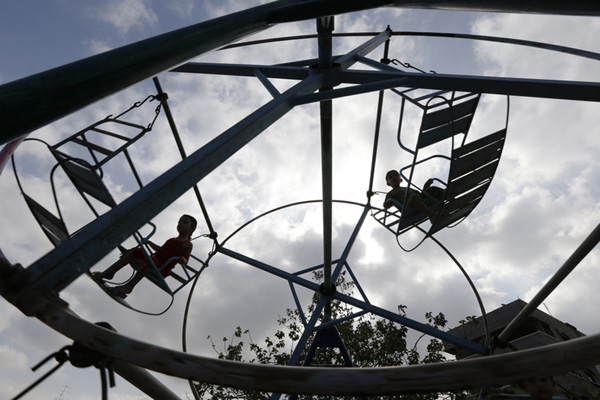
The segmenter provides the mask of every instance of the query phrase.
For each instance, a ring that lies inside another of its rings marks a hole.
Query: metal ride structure
[[[332,300],[339,300],[483,355],[489,354],[489,348],[453,337],[412,320],[334,291],[334,283],[342,268],[347,267],[346,258],[352,246],[355,234],[339,259],[333,260],[331,247],[332,181],[331,143],[332,131],[332,101],[336,98],[377,91],[382,99],[385,90],[399,87],[591,101],[600,101],[600,85],[595,83],[409,73],[366,58],[367,54],[386,43],[394,33],[390,29],[382,32],[344,56],[334,57],[331,46],[333,15],[383,6],[407,7],[400,1],[312,1],[282,0],[169,33],[7,84],[0,87],[0,103],[4,109],[2,143],[9,142],[99,99],[166,71],[257,77],[273,95],[272,100],[198,150],[156,179],[61,243],[52,251],[25,269],[2,263],[1,294],[28,316],[33,316],[62,334],[98,352],[132,365],[191,380],[279,393],[374,396],[397,393],[442,391],[512,382],[534,370],[554,374],[600,363],[600,339],[598,335],[533,350],[452,363],[390,368],[324,368],[241,364],[197,356],[163,348],[129,338],[81,319],[56,295],[139,228],[294,107],[316,102],[320,103],[323,192],[323,214],[324,282],[320,286],[295,274],[289,274],[226,248],[223,241],[216,248],[217,253],[229,256],[322,294],[309,326],[315,327],[316,319]],[[185,63],[195,57],[276,24],[317,18],[319,58],[305,65],[292,66],[236,65]],[[411,2],[412,7],[589,15],[598,15],[599,11],[588,2],[528,2],[504,1],[477,7],[471,2],[454,1],[438,2]],[[501,342],[564,278],[600,240],[600,227],[595,229],[557,273],[497,340]],[[268,81],[271,77],[300,81],[282,94]],[[355,229],[357,233],[372,207],[368,202]],[[367,64],[376,70],[348,70],[356,62]],[[579,55],[600,60],[598,55],[569,49]],[[49,96],[58,99],[49,106],[38,102]],[[65,82],[80,82],[66,94]],[[162,391],[160,398],[177,398]],[[157,384],[146,392],[163,390]],[[32,116],[21,110],[37,110]]]

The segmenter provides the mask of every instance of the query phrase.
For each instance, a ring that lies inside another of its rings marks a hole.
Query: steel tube
[[[560,0],[488,0],[484,1],[462,0],[394,0],[393,6],[404,8],[437,9],[444,10],[467,11],[494,12],[521,13],[551,14],[568,15],[584,15],[593,16],[600,15],[600,10],[596,2],[584,0],[576,0],[567,2]]]
[[[187,155],[176,124],[167,100],[165,99],[162,105],[166,117],[182,159],[186,159]],[[216,238],[216,233],[214,229],[197,184],[193,184],[193,189],[195,194],[208,229],[212,238]],[[165,94],[157,77],[153,77],[153,81],[159,95]]]
[[[96,55],[15,81],[0,86],[0,106],[3,128],[0,134],[0,145],[21,136],[130,86],[173,68],[207,52],[214,50],[247,36],[261,31],[277,23],[288,22],[377,7],[387,4],[392,0],[372,0],[368,2],[349,2],[322,0],[279,0],[160,35]]]
[[[121,360],[112,360],[113,371],[153,399],[170,400],[180,400],[182,399],[146,370],[137,366]]]
[[[552,277],[540,290],[534,297],[509,324],[498,336],[497,340],[501,343],[507,342],[515,331],[546,298],[570,273],[600,241],[600,223],[572,254]]]
[[[444,341],[448,342],[477,354],[486,355],[485,349],[480,345],[447,333],[430,326],[395,313],[339,292],[335,292],[332,296],[332,298],[382,317]],[[319,288],[317,284],[304,278],[298,276],[284,271],[226,248],[220,247],[219,252],[240,261],[271,274],[282,278],[311,290],[315,291]],[[320,309],[323,305],[320,301],[315,308],[312,316],[311,321],[320,314]],[[307,330],[315,326],[310,324]],[[300,343],[296,345],[299,347]]]
[[[431,74],[411,73],[399,71],[397,73],[386,71],[340,71],[341,83],[358,84],[386,81],[405,77],[406,81],[400,86],[428,89],[437,89],[521,96],[528,97],[549,98],[588,101],[600,101],[600,82],[568,81],[533,79],[507,78],[472,76],[464,76],[444,74]]]
[[[367,0],[280,0],[164,34],[78,61],[0,86],[0,109],[4,112],[1,118],[4,128],[0,136],[0,144],[6,143],[84,107],[98,100],[188,61],[193,58],[265,29],[274,24],[297,21],[380,7],[388,5],[404,8],[444,9],[470,11],[533,13],[572,15],[600,15],[600,10],[593,1],[577,0],[566,2],[559,0],[496,0],[484,2],[480,6],[469,0]]]
[[[332,280],[331,275],[332,267],[331,263],[332,257],[332,211],[333,153],[333,146],[332,142],[333,128],[333,109],[332,100],[325,100],[320,102],[321,154],[322,185],[323,201],[322,205],[323,219],[323,259],[324,285],[325,289],[329,291],[332,286]],[[332,68],[332,43],[333,17],[317,19],[319,64],[318,66],[320,71],[330,71]],[[333,87],[322,87],[319,92],[325,92],[330,91]],[[326,312],[330,312],[329,303],[326,307]]]
[[[181,378],[233,387],[280,393],[297,393],[331,395],[381,395],[436,392],[491,386],[498,386],[541,374],[555,375],[599,364],[600,360],[600,335],[590,336],[528,350],[501,355],[453,362],[382,368],[337,368],[280,366],[251,363],[242,363],[193,355],[165,348],[124,336],[81,319],[68,309],[65,303],[39,293],[30,296],[23,310],[26,314],[35,316],[50,327],[62,334],[108,356],[135,364],[143,368]]]

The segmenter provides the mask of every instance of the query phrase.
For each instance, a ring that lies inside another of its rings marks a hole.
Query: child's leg
[[[417,209],[426,215],[431,219],[431,218],[435,217],[436,213],[429,208],[423,201],[419,200],[414,204]]]
[[[109,279],[113,279],[115,274],[132,260],[135,254],[135,250],[131,250],[124,254],[120,259],[107,269],[100,274],[100,278]]]
[[[127,294],[131,293],[135,286],[147,275],[150,270],[150,268],[143,268],[136,272],[136,273],[132,278],[132,279],[122,286],[124,292]]]

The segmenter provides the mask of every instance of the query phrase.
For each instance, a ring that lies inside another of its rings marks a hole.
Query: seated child
[[[160,270],[162,277],[167,277],[177,262],[187,266],[193,246],[191,242],[191,236],[197,225],[196,219],[189,215],[184,214],[180,218],[177,225],[178,236],[167,240],[161,247],[150,241],[148,243],[155,253],[150,256],[154,264],[159,268],[172,257],[178,257],[178,259],[170,262]],[[92,274],[95,279],[112,279],[117,272],[135,258],[145,261],[145,263],[134,276],[130,281],[123,285],[111,288],[111,292],[118,297],[125,298],[150,270],[150,266],[143,251],[139,247],[134,250],[126,252],[120,260],[103,272],[99,273],[97,272]]]
[[[550,375],[545,377],[535,378],[530,378],[519,381],[518,385],[521,389],[525,391],[531,395],[533,399],[538,400],[551,400],[553,396],[555,384],[553,379]]]
[[[389,200],[392,199],[403,205],[405,199],[406,191],[408,191],[408,197],[406,202],[406,206],[413,206],[431,219],[435,218],[436,212],[432,210],[425,203],[421,194],[410,189],[409,188],[400,186],[402,179],[398,171],[394,170],[391,170],[386,173],[386,184],[393,188],[386,194],[386,198],[383,205],[385,209],[397,204]],[[439,200],[442,200],[444,196],[444,189],[435,186],[431,186],[434,180],[428,179],[424,186],[423,192]]]

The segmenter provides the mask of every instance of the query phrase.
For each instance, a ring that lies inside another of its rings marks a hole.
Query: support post
[[[600,225],[599,223],[590,234],[564,263],[561,267],[547,283],[540,290],[534,297],[496,338],[500,345],[507,342],[510,337],[515,331],[546,298],[568,275],[600,241]]]
[[[332,160],[332,100],[325,100],[320,102],[321,134],[322,184],[323,198],[323,214],[324,288],[326,292],[332,291],[331,270],[332,258],[331,254],[332,248],[332,172],[333,165]],[[317,19],[318,44],[319,48],[319,63],[318,67],[320,71],[330,70],[333,64],[332,59],[332,34],[334,27],[334,21],[332,16]],[[325,307],[326,319],[331,310],[328,302]],[[321,87],[320,91],[325,91],[333,89],[329,86]]]

